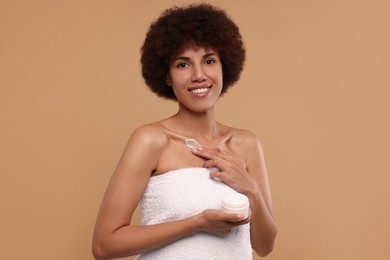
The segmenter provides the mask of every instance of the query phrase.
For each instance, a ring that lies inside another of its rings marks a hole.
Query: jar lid
[[[222,206],[232,208],[243,208],[249,206],[249,200],[247,196],[243,194],[239,193],[233,193],[226,195],[222,200]]]

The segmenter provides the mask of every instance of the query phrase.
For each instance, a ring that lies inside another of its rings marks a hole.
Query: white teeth
[[[208,88],[200,88],[198,89],[194,89],[193,88],[192,93],[198,94],[199,93],[204,93],[208,91]]]

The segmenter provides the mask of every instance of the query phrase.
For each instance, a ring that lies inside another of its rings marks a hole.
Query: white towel
[[[144,225],[148,225],[182,219],[199,213],[206,209],[220,209],[220,203],[223,196],[232,193],[236,191],[224,183],[210,178],[209,173],[216,169],[198,168],[185,168],[167,172],[161,175],[151,177],[147,188],[141,200],[142,222]],[[230,234],[226,236],[219,236],[204,232],[200,232],[194,235],[183,238],[173,243],[159,249],[142,254],[136,259],[141,260],[167,260],[174,259],[197,260],[204,259],[241,260],[252,259],[252,252],[250,242],[249,223],[241,226],[234,228]]]

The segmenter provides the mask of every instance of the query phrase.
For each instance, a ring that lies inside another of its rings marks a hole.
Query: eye
[[[205,62],[205,64],[209,64],[210,65],[215,63],[216,61],[213,59],[207,59]]]
[[[176,66],[176,67],[181,68],[185,68],[189,66],[189,64],[187,63],[178,63]]]

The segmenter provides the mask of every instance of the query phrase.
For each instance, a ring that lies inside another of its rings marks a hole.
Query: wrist
[[[245,194],[248,198],[251,204],[255,203],[258,199],[261,194],[260,190],[257,184],[253,184],[251,188],[246,191]]]
[[[203,217],[203,213],[199,213],[199,214],[193,216],[188,219],[190,224],[191,230],[191,234],[194,234],[198,232],[203,230],[204,224]]]

